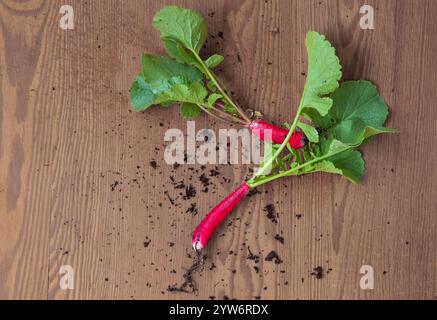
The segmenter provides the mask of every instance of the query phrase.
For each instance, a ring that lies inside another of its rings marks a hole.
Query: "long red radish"
[[[289,132],[287,129],[273,125],[265,121],[261,120],[255,120],[250,123],[249,128],[253,134],[257,136],[260,140],[264,141],[270,137],[270,135],[266,135],[266,130],[271,130],[271,141],[276,144],[282,144],[286,137]],[[304,145],[304,134],[300,131],[294,131],[289,141],[290,147],[294,149],[301,149]]]
[[[223,220],[224,220],[249,192],[250,188],[246,182],[243,182],[238,188],[233,191],[216,206],[209,213],[202,221],[199,225],[195,230],[193,234],[192,241],[193,248],[198,251],[205,247],[212,236],[214,232]]]

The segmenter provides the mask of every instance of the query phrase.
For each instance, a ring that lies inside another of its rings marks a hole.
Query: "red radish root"
[[[193,248],[198,251],[204,248],[207,244],[216,229],[220,224],[231,212],[248,193],[250,188],[246,182],[243,182],[239,187],[232,192],[225,198],[215,207],[211,210],[209,214],[205,217],[196,229],[193,234],[192,241]]]
[[[265,130],[271,130],[271,141],[275,144],[282,144],[289,131],[284,128],[276,126],[262,120],[255,120],[250,123],[249,128],[253,134],[257,136],[260,140],[264,141],[268,138],[265,133]],[[295,131],[292,135],[289,141],[290,147],[294,149],[301,149],[304,145],[304,134],[300,131]]]

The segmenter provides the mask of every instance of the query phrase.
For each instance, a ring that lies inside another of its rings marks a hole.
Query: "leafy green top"
[[[228,123],[235,122],[247,125],[250,121],[245,114],[232,100],[228,91],[217,79],[212,70],[224,60],[223,56],[215,54],[204,60],[200,57],[199,53],[205,42],[207,35],[207,25],[203,17],[194,10],[181,8],[174,6],[166,6],[157,13],[153,20],[153,26],[160,31],[162,41],[167,52],[173,59],[155,56],[148,54],[144,55],[142,61],[142,70],[131,87],[131,101],[135,111],[142,111],[153,105],[159,104],[166,106],[176,103],[181,105],[180,111],[182,116],[188,118],[197,117],[203,111]]]
[[[311,31],[307,33],[306,44],[308,55],[308,72],[303,94],[293,123],[289,127],[289,133],[283,144],[274,146],[274,153],[267,153],[261,167],[248,182],[250,186],[254,187],[284,176],[303,174],[322,171],[342,175],[354,183],[359,183],[364,173],[364,161],[360,152],[355,150],[372,136],[382,133],[392,133],[397,131],[383,126],[388,114],[387,106],[378,93],[375,86],[368,81],[348,81],[339,86],[339,81],[341,77],[341,66],[333,48],[323,35]],[[288,149],[289,153],[283,156],[283,152],[288,146],[288,142],[292,133],[298,128],[302,130],[310,142],[300,151]],[[305,116],[312,124],[302,121],[301,115]]]
[[[289,133],[282,145],[272,145],[272,149],[265,154],[262,166],[247,183],[252,187],[286,176],[305,174],[322,171],[342,175],[357,184],[362,178],[364,171],[364,160],[357,148],[373,136],[382,133],[391,133],[396,131],[383,126],[388,114],[387,105],[379,95],[375,86],[368,81],[348,81],[338,85],[342,75],[340,62],[333,47],[324,36],[314,31],[309,31],[305,42],[308,54],[308,71],[304,90],[294,120],[288,127]],[[200,51],[205,42],[207,34],[207,25],[202,16],[195,11],[174,6],[168,6],[161,9],[155,16],[153,22],[154,27],[160,31],[164,47],[171,58],[147,54],[142,56],[142,67],[130,90],[132,104],[135,111],[144,111],[152,105],[168,106],[175,103],[180,103],[180,111],[183,117],[196,117],[203,111],[215,117],[228,122],[236,122],[247,125],[251,121],[232,99],[229,92],[211,71],[223,61],[223,56],[215,54],[204,60],[200,57]],[[288,142],[295,129],[300,129],[308,139],[306,146],[300,150],[290,149]]]

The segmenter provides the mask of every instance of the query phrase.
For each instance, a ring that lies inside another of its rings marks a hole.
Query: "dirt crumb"
[[[152,168],[155,169],[157,168],[157,162],[155,160],[151,160],[149,163]]]
[[[198,214],[198,212],[197,203],[191,203],[191,205],[186,211],[186,213],[189,213],[193,215],[193,216]]]
[[[269,204],[264,207],[264,210],[266,213],[267,218],[273,223],[277,223],[277,214],[275,208],[273,204]]]
[[[280,258],[278,254],[277,255],[276,251],[272,251],[266,256],[265,261],[274,261],[275,264],[281,264],[283,262]]]
[[[275,240],[279,241],[281,244],[284,244],[284,237],[283,237],[278,234],[275,235]]]
[[[314,276],[317,279],[321,279],[323,278],[325,273],[323,268],[324,267],[318,266],[314,268],[310,275]]]

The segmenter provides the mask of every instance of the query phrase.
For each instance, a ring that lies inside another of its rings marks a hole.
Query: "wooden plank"
[[[186,131],[186,123],[175,110],[152,109],[144,114],[134,114],[129,107],[128,89],[138,69],[141,52],[164,53],[158,34],[150,25],[153,16],[167,1],[69,1],[75,12],[75,29],[66,31],[58,27],[60,2],[35,0],[23,2],[2,1],[0,7],[0,298],[75,299],[145,299],[228,298],[249,299],[259,297],[269,299],[435,299],[437,295],[436,171],[434,162],[437,131],[433,116],[436,81],[437,27],[432,18],[437,14],[437,2],[408,0],[368,1],[375,9],[375,30],[360,30],[359,2],[342,0],[294,1],[178,1],[180,5],[197,9],[207,18],[210,34],[204,53],[222,53],[227,57],[219,75],[233,91],[243,106],[262,111],[268,119],[281,123],[292,117],[305,81],[306,57],[304,42],[306,32],[311,29],[324,33],[335,46],[343,65],[344,79],[369,79],[377,84],[391,111],[388,124],[401,130],[401,135],[380,137],[364,148],[367,170],[363,184],[356,187],[336,176],[320,175],[286,179],[259,189],[262,193],[248,199],[237,209],[207,250],[207,264],[198,281],[199,290],[196,295],[168,293],[167,286],[180,282],[184,268],[191,264],[190,233],[206,212],[249,173],[248,165],[219,166],[220,176],[210,178],[209,192],[202,192],[201,173],[216,168],[184,165],[176,169],[164,164],[164,132],[171,127]],[[367,264],[375,269],[375,290],[360,290],[360,267]],[[75,270],[75,290],[61,290],[59,268],[70,264]],[[196,197],[185,201],[170,182],[170,177],[196,187]],[[277,225],[266,218],[262,208],[272,203],[280,214]],[[195,128],[226,128],[209,118],[200,117]],[[283,261],[280,265],[263,259],[272,250],[276,250]],[[319,266],[326,272],[321,280],[310,274]],[[260,257],[259,264],[247,259],[248,249]],[[197,203],[198,216],[186,212],[192,203]],[[274,239],[276,233],[284,237],[284,245]],[[170,204],[168,195],[180,205],[175,207]],[[157,169],[149,164],[156,160]]]

